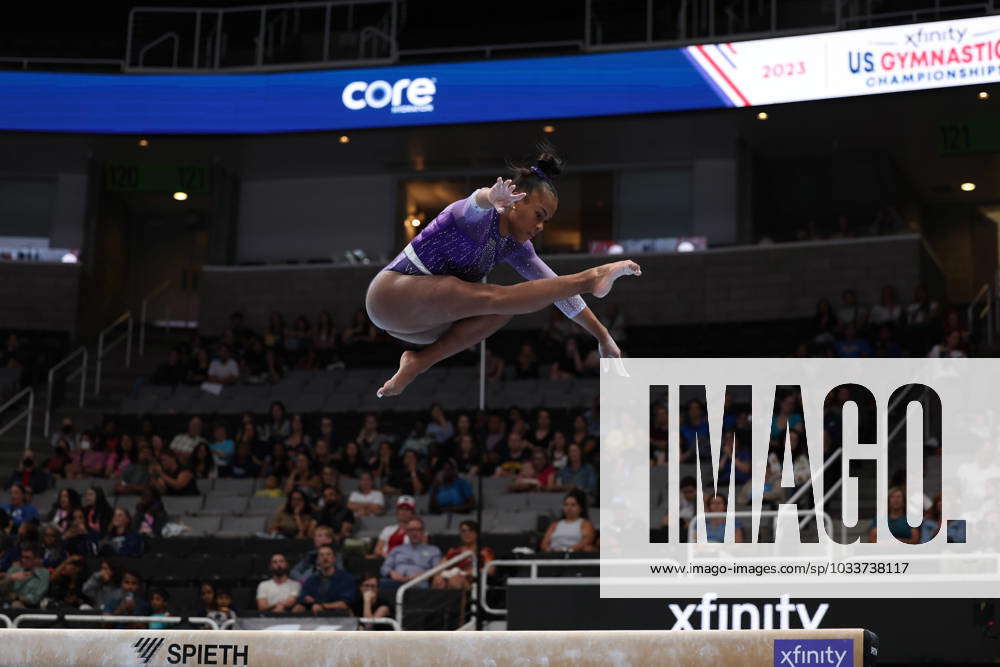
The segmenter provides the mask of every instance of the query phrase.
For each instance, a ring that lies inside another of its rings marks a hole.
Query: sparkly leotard
[[[408,244],[400,254],[384,269],[411,275],[451,275],[470,282],[480,281],[499,261],[507,262],[526,280],[556,277],[555,273],[537,255],[530,241],[519,243],[513,238],[502,236],[499,230],[499,213],[493,208],[484,209],[477,206],[474,192],[470,197],[450,204]],[[554,304],[568,317],[573,318],[585,308],[585,303],[579,295],[568,299],[558,301]]]

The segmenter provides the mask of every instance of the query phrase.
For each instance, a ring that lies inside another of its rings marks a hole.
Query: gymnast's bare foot
[[[591,269],[595,274],[594,285],[591,291],[595,297],[602,298],[610,292],[613,284],[618,278],[627,275],[641,276],[641,269],[639,265],[633,261],[629,260],[616,262],[607,264]]]
[[[379,398],[398,395],[402,393],[409,384],[421,373],[425,370],[421,366],[416,352],[408,350],[403,352],[400,359],[398,371],[378,390],[377,395]]]

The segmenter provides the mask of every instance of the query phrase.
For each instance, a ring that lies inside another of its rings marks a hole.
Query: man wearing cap
[[[407,532],[407,526],[415,514],[415,499],[408,495],[401,495],[396,502],[396,509],[397,525],[389,525],[382,530],[377,540],[374,552],[375,556],[384,558],[396,547],[402,544],[410,542]]]

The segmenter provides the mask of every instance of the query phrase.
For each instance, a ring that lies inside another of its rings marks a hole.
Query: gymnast
[[[504,326],[514,315],[535,312],[553,304],[597,339],[601,358],[619,358],[622,354],[607,330],[578,295],[589,292],[600,299],[609,293],[615,280],[626,275],[642,275],[639,265],[629,260],[610,263],[570,275],[558,276],[537,256],[531,242],[556,212],[559,198],[553,180],[561,171],[562,161],[551,147],[543,145],[536,160],[528,166],[512,166],[513,179],[498,178],[491,188],[480,188],[467,198],[450,204],[383,269],[372,279],[366,295],[366,309],[373,323],[398,339],[427,347],[403,352],[397,372],[376,392],[379,397],[398,395],[420,374],[440,361],[474,345]],[[500,261],[508,262],[527,281],[506,287],[479,282]]]

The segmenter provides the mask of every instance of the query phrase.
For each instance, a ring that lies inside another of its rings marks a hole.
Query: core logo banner
[[[786,595],[805,598],[958,597],[976,598],[1000,596],[1000,465],[996,457],[1000,420],[991,387],[1000,370],[1000,359],[628,359],[601,369],[601,597],[700,597],[707,589],[720,598]]]

